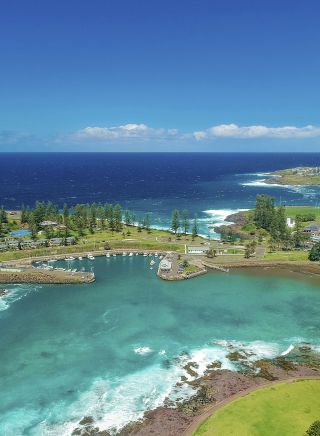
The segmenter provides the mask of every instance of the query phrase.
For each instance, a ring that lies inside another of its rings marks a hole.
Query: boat
[[[114,257],[116,257],[116,254],[111,255]]]
[[[107,252],[106,257],[109,258],[110,256],[109,252],[108,254]]]
[[[147,257],[147,253],[144,253],[143,256],[146,257]]]
[[[72,256],[70,256],[66,258],[66,260],[70,260],[71,261],[76,259]]]
[[[93,255],[89,253],[87,257],[89,258],[87,259],[94,260],[95,259]]]
[[[140,254],[138,252],[134,255],[138,256]]]
[[[122,256],[126,256],[127,254],[128,253],[124,252],[123,251]]]
[[[134,255],[133,254],[131,251],[129,255],[130,257]]]
[[[80,260],[84,259],[80,256],[80,257],[77,258]]]
[[[155,253],[155,257],[158,257],[158,253]]]
[[[54,259],[51,259],[47,261],[51,263],[53,262],[56,262],[58,260]]]
[[[150,266],[153,266],[155,263],[156,262],[152,259],[150,262]]]
[[[161,256],[160,254],[159,259],[162,260],[163,258],[162,254]]]

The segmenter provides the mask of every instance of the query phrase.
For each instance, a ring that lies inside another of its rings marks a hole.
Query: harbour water
[[[236,349],[240,347],[252,352],[252,359],[279,355],[300,342],[308,342],[319,350],[319,322],[320,298],[319,285],[292,277],[262,275],[210,273],[194,280],[178,282],[166,282],[156,278],[156,269],[149,270],[150,258],[141,256],[113,257],[69,261],[73,268],[92,270],[96,275],[96,283],[89,285],[34,285],[7,286],[11,292],[2,302],[0,316],[1,390],[0,413],[0,434],[8,436],[24,435],[37,436],[43,435],[58,436],[69,435],[83,416],[92,416],[100,429],[116,429],[142,416],[144,411],[162,404],[165,398],[191,394],[188,388],[174,387],[182,375],[189,376],[183,368],[187,360],[199,362],[198,374],[202,373],[210,362],[219,360],[224,368],[234,369],[234,363],[227,359],[230,343]]]

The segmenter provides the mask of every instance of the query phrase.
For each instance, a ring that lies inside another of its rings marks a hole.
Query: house
[[[54,221],[47,220],[40,223],[41,228],[42,227],[50,227],[57,226],[58,223]]]
[[[314,224],[307,226],[303,229],[304,232],[309,233],[320,233],[320,225]]]
[[[294,228],[296,223],[295,221],[296,220],[290,217],[287,217],[286,222],[287,227],[290,228]]]
[[[63,245],[63,238],[53,238],[51,239],[50,240],[50,245],[53,246],[58,246]]]
[[[209,247],[207,246],[188,246],[187,249],[187,254],[196,255],[204,255],[209,251]]]

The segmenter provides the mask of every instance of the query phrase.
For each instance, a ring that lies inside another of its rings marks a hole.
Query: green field
[[[265,253],[264,258],[265,259],[269,261],[307,261],[308,259],[308,252],[302,251],[276,251],[271,253],[267,252]]]
[[[303,215],[312,214],[316,216],[316,220],[320,222],[320,207],[300,206],[286,206],[286,216],[294,218],[297,215]]]
[[[257,390],[246,396],[232,402],[220,409],[199,426],[197,430],[192,434],[195,436],[227,436],[304,436],[306,431],[312,423],[320,418],[320,380],[304,380],[291,383],[284,383]]]

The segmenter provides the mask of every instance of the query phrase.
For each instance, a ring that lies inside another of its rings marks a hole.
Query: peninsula
[[[295,168],[279,170],[271,173],[270,174],[271,177],[266,179],[264,183],[270,184],[293,185],[314,185],[320,185],[320,167],[297,167]]]

